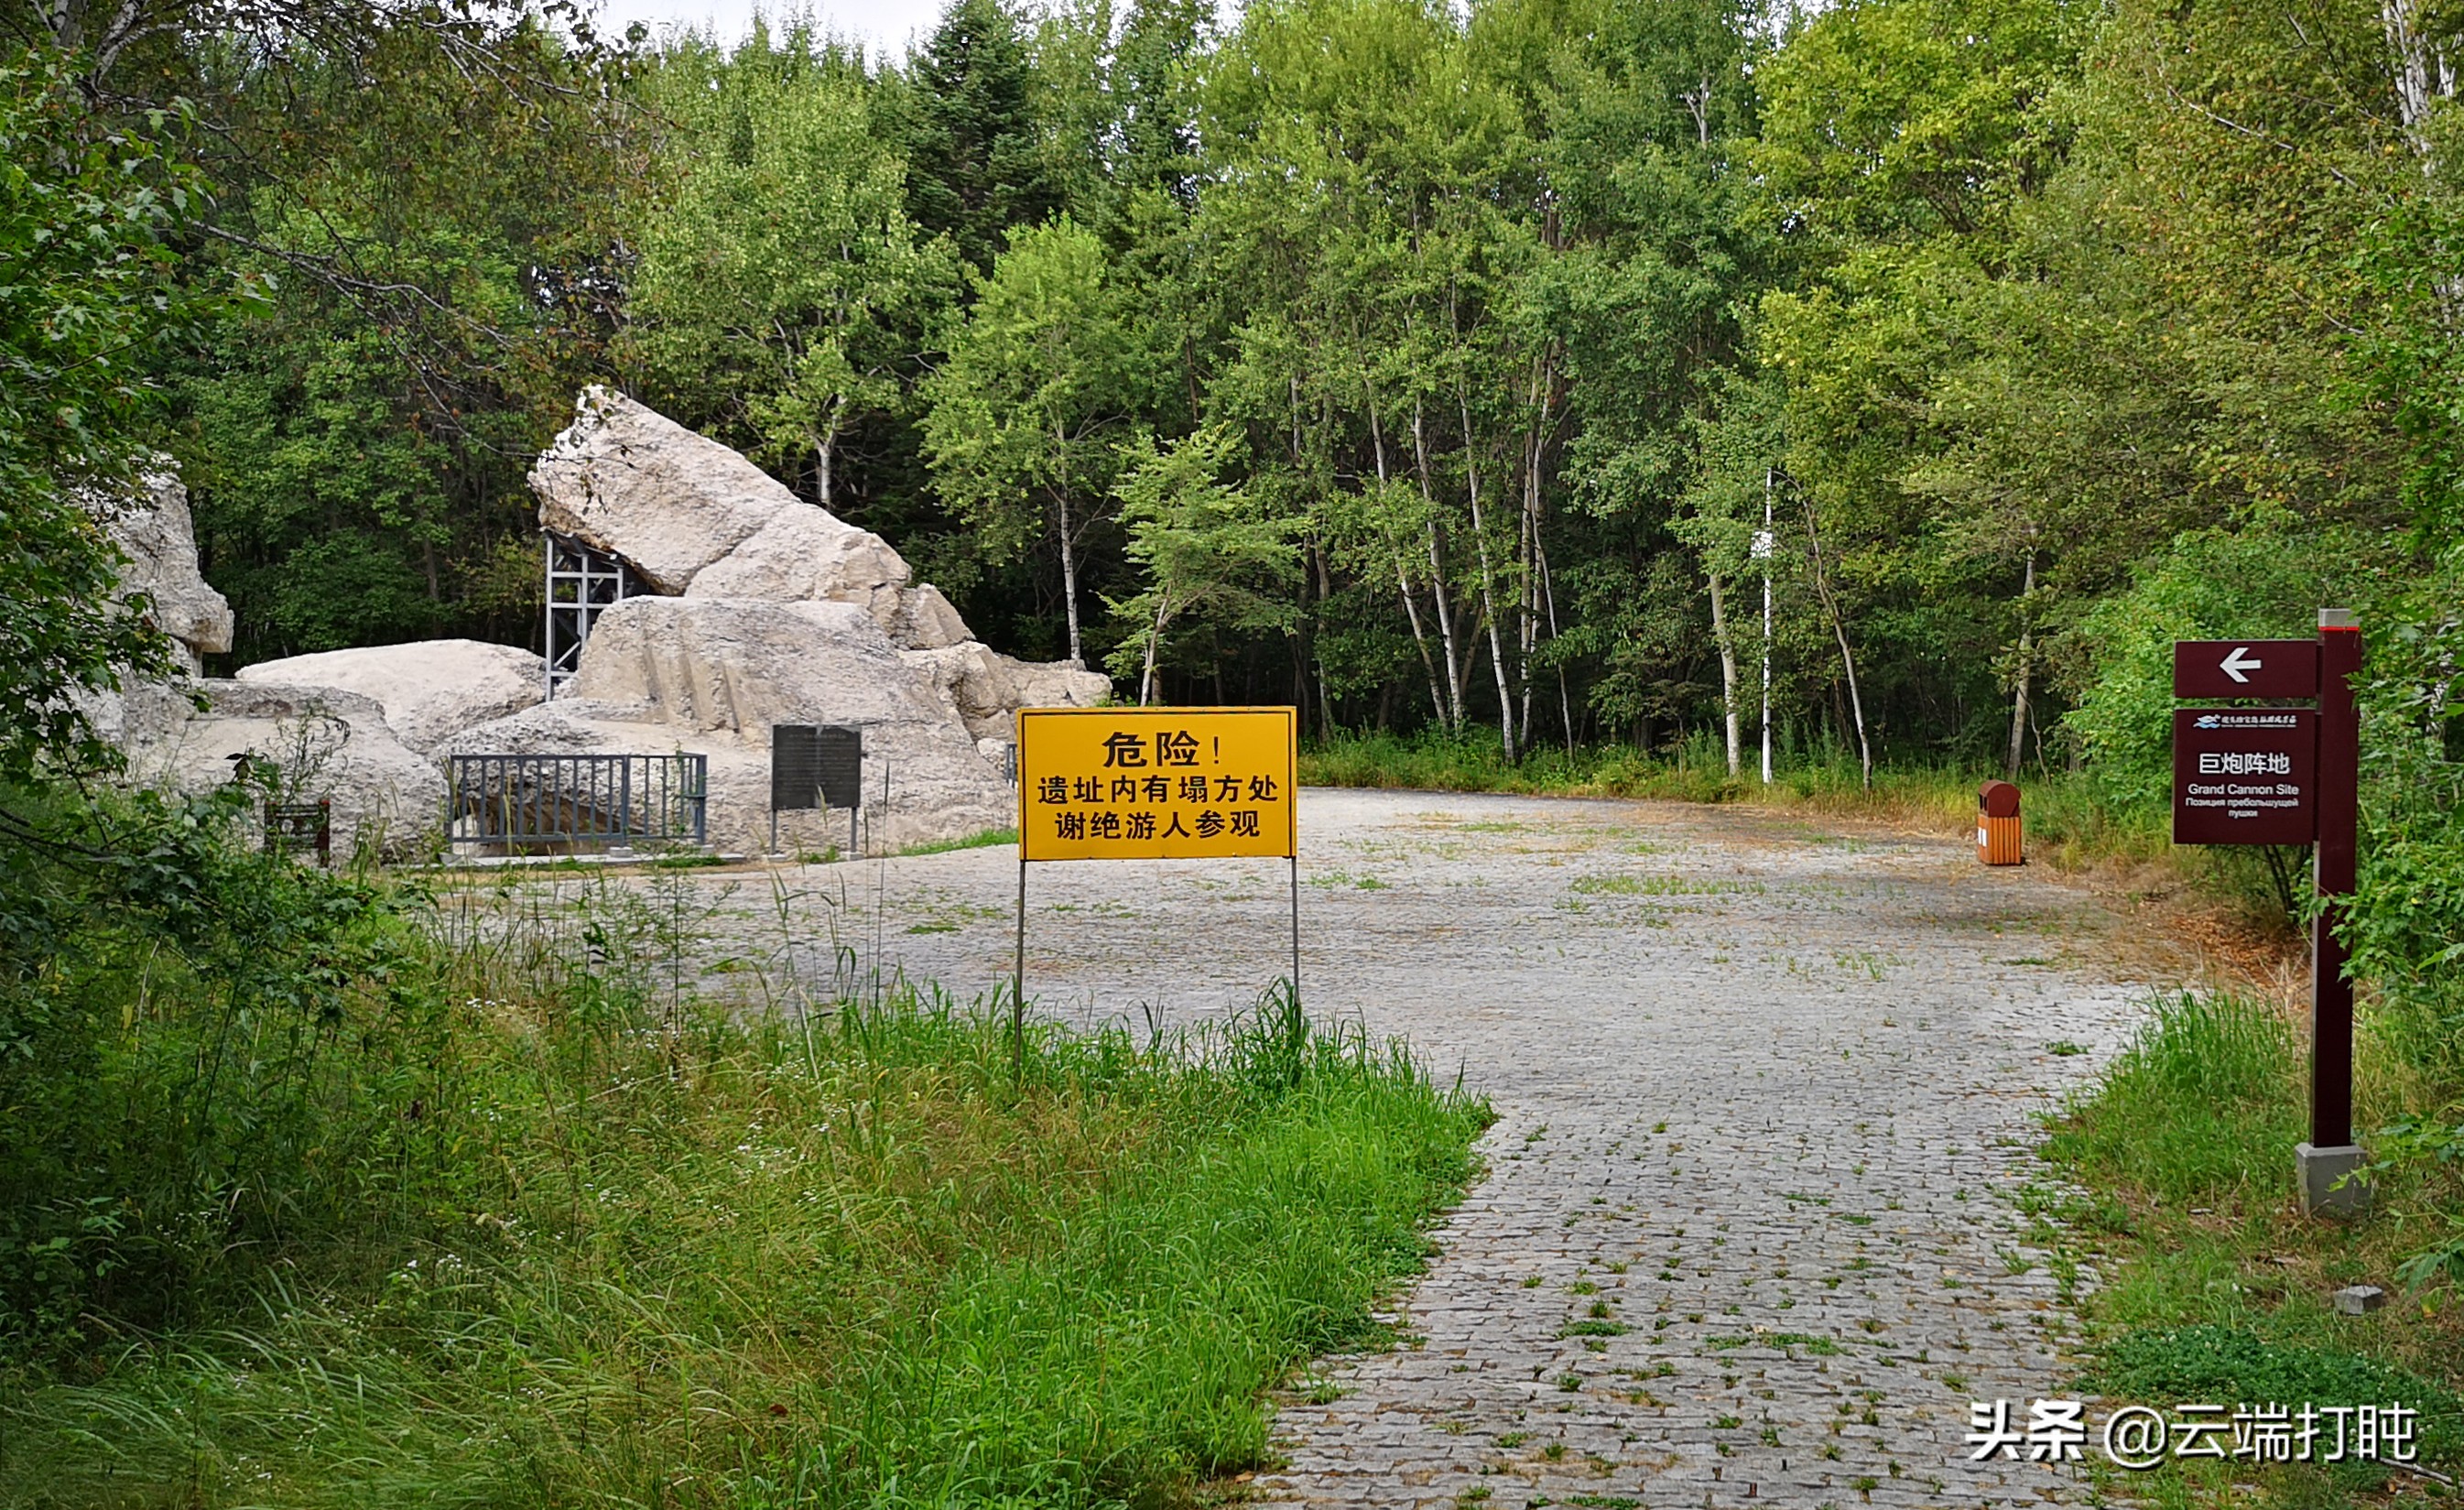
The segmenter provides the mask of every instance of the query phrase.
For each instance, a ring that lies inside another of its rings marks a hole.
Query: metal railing
[[[560,846],[703,845],[706,839],[708,775],[706,755],[681,753],[670,755],[459,755],[449,757],[449,840],[455,845],[473,844],[508,850]]]

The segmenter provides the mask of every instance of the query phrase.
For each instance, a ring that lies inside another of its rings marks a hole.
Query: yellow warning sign
[[[1020,829],[1023,861],[1294,856],[1295,710],[1286,708],[1029,709],[1017,713]]]

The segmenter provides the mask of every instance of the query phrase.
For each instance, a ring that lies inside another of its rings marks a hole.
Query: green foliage
[[[2303,1217],[2289,1199],[2293,1144],[2306,1132],[2305,1049],[2277,1009],[2225,994],[2162,999],[2133,1043],[2060,1115],[2043,1150],[2080,1195],[2030,1191],[2019,1205],[2038,1220],[2033,1241],[2057,1250],[2056,1273],[2093,1260],[2100,1282],[2083,1302],[2088,1359],[2082,1390],[2157,1408],[2187,1401],[2331,1406],[2405,1404],[2418,1411],[2421,1460],[2446,1465],[2464,1453],[2464,1381],[2454,1308],[2427,1288],[2440,1277],[2417,1257],[2454,1205],[2454,1179],[2417,1158],[2384,1159],[2371,1172],[2374,1217],[2332,1223]],[[2339,1504],[2381,1484],[2385,1464],[2271,1468],[2257,1474],[2258,1504]],[[2359,1093],[2364,1108],[2402,1105],[2409,1092],[2378,1018],[2361,1022]],[[2329,1291],[2356,1281],[2422,1288],[2364,1318],[2343,1316],[2329,1305]],[[2167,1466],[2189,1481],[2157,1486],[2194,1500],[2193,1485],[2223,1486],[2191,1464]]]
[[[1144,436],[1124,449],[1124,471],[1114,489],[1121,525],[1128,536],[1125,557],[1142,568],[1150,585],[1143,594],[1110,603],[1125,633],[1111,661],[1115,675],[1138,677],[1141,707],[1153,693],[1157,660],[1166,632],[1194,617],[1236,633],[1274,627],[1288,619],[1279,589],[1297,562],[1291,537],[1299,521],[1263,516],[1245,490],[1218,481],[1240,439],[1235,431],[1216,426],[1162,449]]]
[[[2425,580],[2389,595],[2368,621],[2363,684],[2356,691],[2364,727],[2365,827],[2357,886],[2345,936],[2356,975],[2377,986],[2382,1011],[2412,1061],[2464,1094],[2464,714],[2457,678],[2459,653],[2464,647],[2464,547],[2453,548]],[[2453,1111],[2464,1123],[2464,1100]]]
[[[548,907],[517,887],[421,896],[263,857],[203,813],[148,819],[152,858],[95,879],[55,859],[50,884],[11,890],[12,940],[47,933],[11,955],[6,1133],[0,1133],[0,1499],[35,1507],[172,1496],[200,1504],[330,1505],[414,1500],[551,1505],[660,1495],[688,1476],[729,1504],[887,1504],[983,1498],[1060,1507],[1157,1498],[1262,1460],[1270,1410],[1262,1393],[1309,1354],[1371,1340],[1373,1302],[1423,1259],[1422,1222],[1464,1182],[1485,1107],[1432,1084],[1399,1048],[1315,1029],[1287,994],[1220,1030],[1182,1039],[1035,1027],[1020,1079],[1003,1018],[902,990],[877,1008],[836,999],[827,982],[761,977],[772,1010],[682,994],[667,971],[685,879],[583,888]]]
[[[1062,183],[1039,140],[1041,121],[1033,100],[1033,65],[1018,12],[999,0],[953,0],[932,36],[913,58],[895,95],[895,125],[913,170],[906,182],[910,213],[926,236],[947,235],[964,260],[979,273],[989,272],[1009,232],[1041,224],[1065,206]]]
[[[2421,1412],[2416,1446],[2428,1461],[2449,1461],[2464,1447],[2464,1398],[2409,1371],[2349,1351],[2269,1343],[2246,1331],[2210,1324],[2135,1331],[2101,1348],[2086,1384],[2113,1397],[2140,1402],[2211,1400],[2257,1403],[2297,1401],[2320,1407],[2403,1404]]]
[[[2167,997],[2090,1094],[2075,1105],[2048,1147],[2051,1155],[2092,1170],[2099,1181],[2146,1193],[2168,1205],[2214,1204],[2221,1196],[2282,1183],[2290,1149],[2303,1132],[2302,1061],[2289,1025],[2272,1007],[2240,996],[2215,993]]]
[[[175,252],[206,188],[182,153],[189,120],[167,112],[115,132],[91,120],[64,60],[28,52],[0,61],[0,780],[24,781],[46,757],[92,768],[110,756],[94,736],[80,696],[111,690],[125,673],[162,672],[173,665],[167,646],[144,621],[144,603],[119,604],[112,591],[121,560],[96,516],[135,497],[141,419],[156,401],[154,363],[230,302],[176,279]],[[244,298],[255,291],[244,283],[230,297]]]
[[[188,482],[205,569],[234,604],[238,660],[458,633],[525,644],[537,636],[536,509],[522,479],[532,456],[569,416],[576,387],[599,372],[617,289],[611,263],[640,159],[605,60],[517,17],[478,6],[451,18],[390,20],[343,5],[335,25],[269,58],[259,39],[203,35],[165,69],[199,95],[216,128],[199,141],[219,179],[209,235],[186,250],[188,279],[272,278],[279,289],[256,319],[229,323],[161,368],[174,404],[163,444]],[[531,550],[530,570],[506,578],[507,547]]]
[[[2169,801],[2173,642],[2189,638],[2314,638],[2318,607],[2339,603],[2358,572],[2356,541],[2287,536],[2271,530],[2211,530],[2185,535],[2139,572],[2130,587],[2102,601],[2087,613],[2073,636],[2077,705],[2063,722],[2082,746],[2094,779],[2110,804],[2123,810],[2153,810]]]
[[[879,102],[861,76],[748,48],[730,66],[693,51],[671,54],[652,79],[652,103],[678,126],[662,160],[676,187],[644,222],[618,361],[642,372],[651,401],[726,434],[747,435],[753,454],[801,477],[809,467],[814,502],[839,507],[834,482],[843,438],[869,419],[901,413],[919,365],[918,344],[957,292],[957,266],[947,243],[924,240],[906,213],[909,173],[884,131]]]
[[[1018,835],[1015,827],[987,830],[959,839],[902,846],[898,852],[902,857],[940,853],[976,848],[1010,846],[1018,843]]]
[[[997,559],[1014,557],[1044,536],[1046,518],[1062,562],[1070,658],[1083,660],[1078,563],[1088,536],[1105,523],[1100,508],[1118,466],[1112,439],[1127,430],[1139,407],[1145,382],[1124,289],[1109,275],[1105,248],[1092,232],[1066,218],[1018,234],[981,283],[964,326],[951,335],[948,356],[926,384],[925,446],[941,493],[955,514],[973,527],[982,552]]]
[[[240,821],[272,788],[237,783],[192,801],[148,794],[91,802],[71,790],[5,792],[15,842],[0,848],[0,1104],[11,1108],[0,1154],[0,1347],[76,1348],[115,1325],[158,1326],[206,1300],[230,1253],[361,1221],[357,1193],[331,1185],[325,1166],[350,1141],[373,1156],[419,1131],[372,1109],[368,1093],[413,1098],[434,1000],[388,990],[401,955],[398,931],[366,884],[300,867],[236,840]],[[395,1062],[391,1083],[361,1082],[353,1057],[373,1052]],[[351,1021],[350,1003],[372,988],[386,1009]]]

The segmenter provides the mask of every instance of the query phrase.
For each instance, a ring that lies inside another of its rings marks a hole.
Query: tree
[[[65,59],[30,53],[0,66],[0,779],[25,783],[49,766],[92,767],[108,762],[80,698],[118,688],[123,675],[167,673],[175,664],[166,642],[144,623],[143,602],[117,603],[114,589],[121,560],[95,514],[133,491],[143,420],[160,397],[147,370],[167,346],[195,335],[234,301],[253,302],[262,287],[243,282],[219,297],[179,288],[172,243],[199,208],[205,185],[181,153],[185,120],[167,116],[147,132],[107,130],[90,117]]]
[[[663,406],[749,433],[757,458],[810,473],[814,501],[831,509],[841,437],[862,417],[898,412],[920,359],[913,345],[956,292],[958,269],[946,242],[920,244],[906,211],[906,166],[884,137],[865,81],[771,57],[757,39],[731,68],[692,67],[690,55],[671,58],[661,76],[661,97],[686,124],[671,150],[678,187],[644,223],[620,354],[640,362],[645,385]]]
[[[1244,489],[1219,480],[1242,440],[1236,428],[1217,424],[1165,448],[1143,436],[1124,449],[1124,471],[1114,490],[1128,541],[1124,552],[1148,577],[1144,592],[1110,604],[1129,632],[1111,658],[1116,675],[1138,667],[1140,707],[1149,705],[1155,694],[1158,656],[1166,632],[1186,617],[1198,613],[1235,632],[1285,627],[1290,613],[1273,591],[1287,585],[1299,554],[1291,539],[1300,520],[1264,515]]]
[[[1117,460],[1111,439],[1139,411],[1142,362],[1107,274],[1105,250],[1098,237],[1066,217],[1017,235],[979,285],[974,308],[952,339],[947,360],[926,383],[925,443],[935,484],[950,506],[976,530],[983,551],[999,559],[1023,552],[1048,514],[1060,557],[1070,658],[1084,664],[1080,603],[1081,541],[1099,517]]]
[[[1729,594],[1749,537],[1735,527],[1736,489],[1705,488],[1700,438],[1723,396],[1747,389],[1726,382],[1749,364],[1740,318],[1771,274],[1777,248],[1755,213],[1761,202],[1745,159],[1756,121],[1751,10],[1726,0],[1683,4],[1611,4],[1586,45],[1559,50],[1547,87],[1551,185],[1561,198],[1564,254],[1536,264],[1526,297],[1562,352],[1579,428],[1569,449],[1568,469],[1582,509],[1695,550],[1709,609],[1711,646],[1719,664],[1726,759],[1730,777],[1740,774],[1741,691]]]
[[[1213,8],[1199,0],[1133,0],[1107,76],[1114,112],[1113,181],[1124,188],[1159,190],[1185,206],[1195,203],[1201,162],[1197,118],[1198,71]]]
[[[237,661],[451,633],[519,642],[539,631],[536,507],[523,481],[531,457],[569,417],[576,388],[605,374],[605,344],[617,322],[632,189],[644,179],[635,118],[618,83],[557,37],[519,24],[488,34],[489,68],[416,14],[369,21],[347,51],[320,54],[300,41],[268,76],[238,38],[203,37],[178,60],[210,116],[219,194],[193,226],[183,273],[196,283],[259,275],[278,282],[262,318],[231,327],[161,365],[173,408],[164,441],[190,486],[204,569],[234,604]]]
[[[1017,16],[998,0],[954,0],[933,36],[910,61],[890,122],[902,136],[908,164],[908,210],[926,235],[948,234],[966,262],[980,273],[989,270],[1001,248],[1005,230],[1038,225],[1066,206],[1064,191],[1047,159],[1032,101],[1032,64]]]

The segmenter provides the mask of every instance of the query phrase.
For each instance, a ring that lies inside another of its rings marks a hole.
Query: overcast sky
[[[901,56],[911,39],[929,33],[937,22],[946,0],[602,0],[595,14],[601,32],[620,35],[628,24],[638,21],[649,27],[654,37],[671,28],[684,27],[714,33],[721,43],[735,43],[746,33],[756,8],[773,19],[808,9],[819,31],[865,42],[869,56]]]

